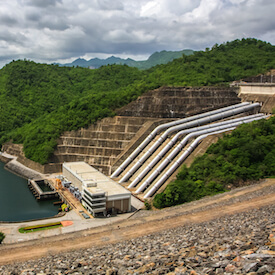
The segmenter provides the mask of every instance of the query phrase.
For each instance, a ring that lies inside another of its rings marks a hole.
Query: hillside
[[[75,130],[87,126],[104,117],[114,115],[116,109],[125,105],[134,100],[144,92],[163,86],[192,86],[225,84],[231,81],[265,72],[275,67],[275,47],[268,43],[253,39],[244,39],[225,43],[204,52],[197,52],[193,55],[185,56],[163,65],[159,65],[147,70],[140,71],[136,68],[129,67],[125,65],[112,65],[104,66],[96,70],[81,68],[60,67],[56,65],[35,64],[34,62],[22,61],[12,62],[0,70],[0,138],[0,144],[11,140],[15,143],[23,143],[26,157],[42,164],[46,164],[56,145],[56,139],[65,131]]]
[[[114,56],[112,56],[106,59],[92,58],[94,59],[87,60],[79,58],[70,63],[62,64],[58,64],[61,66],[75,67],[80,66],[78,67],[92,68],[96,69],[102,66],[117,64],[118,65],[126,65],[131,67],[135,67],[139,69],[148,69],[154,66],[161,64],[166,64],[171,61],[175,59],[180,58],[184,55],[189,56],[187,55],[191,55],[195,52],[191,50],[184,50],[180,51],[166,51],[156,52],[151,55],[147,60],[141,61],[136,61],[130,58],[126,59],[119,58]]]
[[[126,66],[113,66],[103,67],[97,70],[92,70],[80,68],[61,68],[57,66],[50,65],[36,64],[34,62],[20,61],[16,61],[4,67],[0,72],[0,80],[1,84],[0,93],[0,106],[1,110],[0,117],[0,134],[2,142],[11,139],[16,143],[24,143],[25,153],[28,158],[41,163],[46,163],[56,144],[56,140],[63,131],[70,129],[78,129],[94,122],[102,117],[114,115],[113,110],[118,107],[128,103],[128,99],[116,91],[117,87],[121,88],[141,79],[142,74],[135,68],[131,68]]]

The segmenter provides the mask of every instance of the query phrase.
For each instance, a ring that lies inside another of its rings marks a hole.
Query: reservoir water
[[[7,221],[11,222],[22,221],[51,217],[57,214],[59,206],[53,205],[53,200],[47,201],[37,201],[29,189],[27,184],[27,180],[20,177],[4,169],[4,163],[0,162],[0,221]]]

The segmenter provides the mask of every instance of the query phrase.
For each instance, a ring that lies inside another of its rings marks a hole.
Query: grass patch
[[[25,227],[20,228],[19,231],[21,233],[29,233],[43,230],[52,229],[60,227],[62,227],[62,226],[61,222],[54,222],[56,223],[51,223],[39,225],[37,225]]]

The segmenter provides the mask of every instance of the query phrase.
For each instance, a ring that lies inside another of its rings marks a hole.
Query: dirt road
[[[275,185],[275,179],[271,179],[259,184],[243,189],[224,194],[207,200],[184,206],[163,210],[146,216],[133,219],[125,220],[119,223],[115,223],[107,227],[102,227],[94,228],[89,230],[32,241],[0,247],[0,265],[33,259],[42,257],[46,255],[95,246],[100,246],[123,241],[168,229],[192,223],[199,223],[215,219],[219,217],[249,210],[251,209],[273,204],[275,203],[275,193],[264,194],[253,198],[249,198],[249,194],[253,194],[271,186]],[[242,196],[247,197],[245,200],[229,204],[223,203]],[[208,208],[212,205],[215,207]],[[222,201],[223,205],[220,204]]]

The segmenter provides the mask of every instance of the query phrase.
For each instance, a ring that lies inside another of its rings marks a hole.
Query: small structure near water
[[[28,182],[28,186],[36,198],[37,200],[41,200],[52,199],[58,197],[58,193],[51,185],[46,179],[42,179],[37,180],[33,179],[34,180],[29,179]]]

